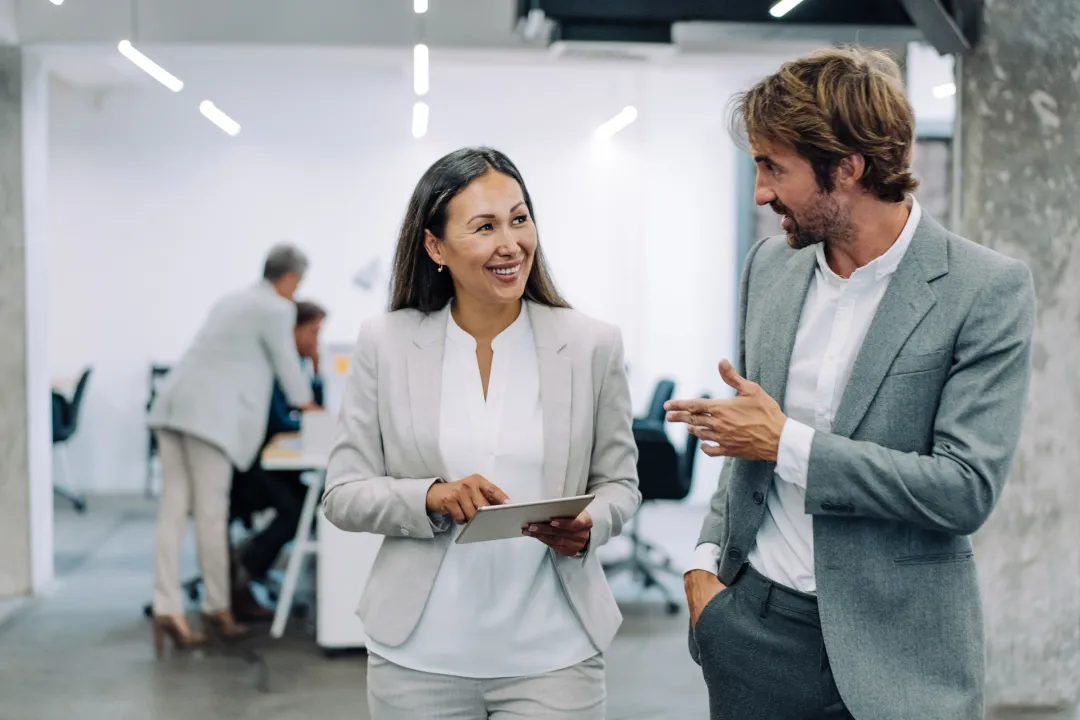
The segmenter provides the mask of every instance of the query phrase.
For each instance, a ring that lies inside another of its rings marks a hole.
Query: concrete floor
[[[311,717],[321,720],[365,720],[365,659],[362,654],[329,659],[315,646],[309,622],[291,621],[286,637],[277,642],[264,635],[251,642],[244,651],[214,649],[155,662],[148,623],[141,613],[151,586],[154,503],[138,499],[93,499],[87,515],[78,516],[58,503],[56,523],[56,583],[33,602],[0,606],[0,720],[173,720],[258,718],[264,720]],[[612,582],[626,617],[623,627],[608,655],[609,718],[616,720],[685,720],[708,717],[704,683],[686,651],[686,614],[667,616],[653,594],[646,601],[636,588],[618,576]],[[645,510],[646,535],[674,549],[677,563],[687,560],[703,510],[678,506],[660,506]],[[184,576],[195,571],[190,541],[184,559]],[[613,556],[623,549],[616,542],[608,551]]]

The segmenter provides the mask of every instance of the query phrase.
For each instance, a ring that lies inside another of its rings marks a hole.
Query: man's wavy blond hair
[[[763,141],[789,146],[811,162],[820,189],[825,192],[833,191],[833,171],[843,158],[857,154],[865,158],[865,170],[860,183],[867,192],[884,201],[900,202],[919,185],[910,170],[915,135],[913,110],[905,95],[900,70],[896,62],[885,52],[852,47],[823,49],[801,59],[785,63],[778,72],[761,80],[749,90],[734,97],[730,115],[733,135],[751,141]]]

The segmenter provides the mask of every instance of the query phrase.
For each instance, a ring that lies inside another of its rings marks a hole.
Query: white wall
[[[432,54],[431,131],[422,141],[410,135],[412,95],[408,56],[338,51],[227,51],[175,49],[156,58],[187,83],[177,96],[156,85],[94,92],[53,83],[50,170],[50,349],[53,375],[71,375],[89,363],[94,369],[81,432],[71,449],[82,487],[97,491],[137,491],[144,486],[146,433],[142,425],[149,363],[175,361],[218,296],[256,279],[267,247],[288,238],[308,250],[313,265],[300,295],[321,301],[332,311],[323,332],[327,341],[352,341],[361,320],[385,307],[386,271],[407,197],[422,171],[442,153],[466,144],[488,144],[504,150],[518,163],[535,199],[540,235],[561,288],[576,307],[623,327],[636,405],[643,408],[658,376],[676,378],[679,395],[722,394],[715,363],[731,351],[734,309],[734,149],[724,129],[723,107],[730,94],[778,63],[771,57],[717,59],[693,66],[565,65],[522,54],[480,59]],[[638,106],[641,119],[602,148],[593,143],[592,130],[628,103]],[[231,139],[200,116],[196,105],[207,97],[243,124],[241,135]],[[377,257],[383,270],[375,292],[363,293],[350,283],[355,271]],[[716,465],[703,460],[697,499],[707,498],[716,478]]]

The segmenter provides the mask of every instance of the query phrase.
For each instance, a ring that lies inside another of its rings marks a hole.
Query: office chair
[[[673,380],[665,378],[658,381],[646,413],[643,417],[634,418],[633,423],[635,428],[654,425],[658,423],[663,426],[666,415],[664,404],[673,397],[676,385]]]
[[[667,612],[674,615],[680,611],[681,603],[676,600],[668,587],[659,581],[658,575],[664,573],[680,578],[684,571],[673,566],[671,557],[654,544],[642,538],[640,533],[643,509],[647,503],[662,500],[681,500],[689,496],[700,439],[689,433],[683,450],[680,454],[669,439],[662,423],[639,424],[634,433],[639,452],[638,464],[639,486],[642,496],[642,506],[634,517],[628,536],[632,547],[630,557],[605,568],[610,574],[628,569],[633,576],[641,578],[643,589],[657,587],[666,601]],[[701,398],[709,399],[707,394]]]
[[[158,449],[155,433],[151,430],[148,434],[147,472],[145,482],[145,496],[150,498],[153,494],[153,462]],[[169,366],[153,364],[150,369],[148,399],[146,405],[146,412],[150,410],[156,397],[156,391],[158,383],[171,370]]]
[[[54,493],[71,502],[76,512],[83,513],[86,509],[86,499],[84,495],[73,490],[68,485],[71,481],[70,461],[68,455],[68,443],[77,431],[81,405],[92,369],[88,368],[82,372],[70,401],[61,394],[53,390],[52,395],[52,438],[63,477],[63,483],[58,485],[54,481]]]

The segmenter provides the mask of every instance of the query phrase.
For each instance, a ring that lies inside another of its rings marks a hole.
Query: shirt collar
[[[493,351],[513,342],[522,337],[531,330],[531,326],[528,312],[523,301],[518,317],[503,331],[492,340],[492,347]],[[448,314],[446,337],[448,341],[465,346],[473,351],[477,348],[475,338],[458,326],[451,310]]]
[[[913,238],[918,225],[921,219],[922,211],[918,201],[912,196],[909,216],[899,236],[889,249],[883,254],[864,266],[855,270],[851,277],[870,277],[879,281],[893,274],[899,266]],[[817,263],[826,279],[831,282],[842,282],[845,280],[834,272],[828,264],[825,254],[825,243],[819,243],[816,248]]]

